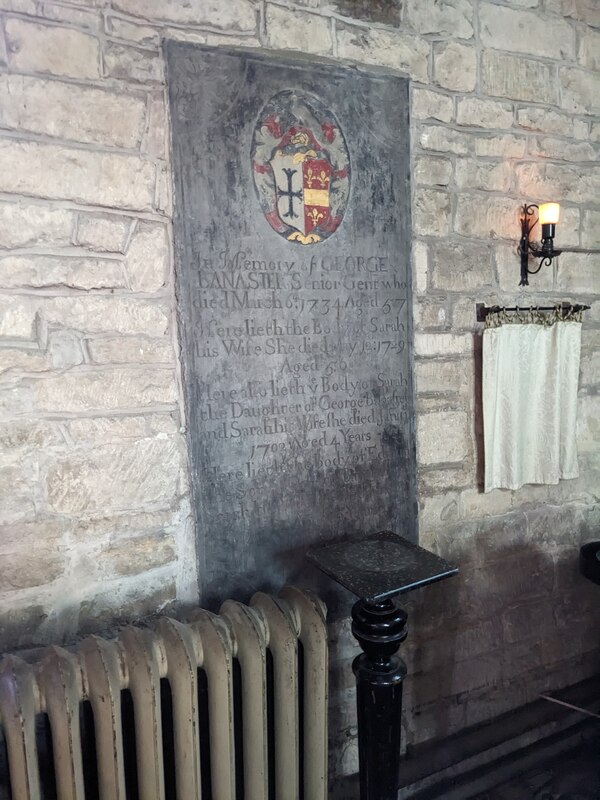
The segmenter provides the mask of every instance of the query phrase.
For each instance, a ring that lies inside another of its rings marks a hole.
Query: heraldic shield
[[[275,231],[290,241],[304,245],[317,243],[329,237],[341,223],[348,199],[350,169],[346,144],[339,126],[331,114],[324,109],[315,98],[300,98],[293,92],[282,92],[271,100],[264,109],[255,133],[253,148],[253,167],[257,192],[267,221]]]

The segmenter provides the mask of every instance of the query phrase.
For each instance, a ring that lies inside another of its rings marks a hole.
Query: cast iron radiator
[[[0,726],[7,750],[11,800],[35,800],[53,797],[63,800],[171,800],[327,800],[327,643],[324,605],[314,595],[286,586],[276,598],[258,592],[248,606],[229,600],[222,605],[219,615],[197,609],[186,624],[164,617],[151,628],[127,627],[112,641],[91,635],[71,650],[53,646],[46,649],[35,664],[10,654],[0,661]],[[45,772],[51,772],[53,786],[48,790]]]

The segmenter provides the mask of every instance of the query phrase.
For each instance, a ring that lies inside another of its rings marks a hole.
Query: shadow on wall
[[[50,614],[40,605],[24,609],[16,609],[0,616],[0,654],[30,648],[36,648],[51,645],[70,646],[89,634],[96,634],[110,639],[116,635],[120,627],[133,623],[143,623],[160,616],[169,615],[181,617],[194,606],[187,606],[172,600],[176,590],[170,583],[144,595],[136,588],[118,594],[107,592],[98,594],[88,600],[70,601],[67,597],[61,607],[54,606]]]
[[[550,507],[541,511],[521,512],[458,524],[440,534],[436,549],[441,556],[460,566],[460,574],[451,580],[429,587],[414,598],[409,618],[411,628],[404,654],[409,670],[405,688],[405,708],[407,735],[410,744],[444,737],[536,699],[540,692],[574,684],[600,670],[600,643],[597,636],[600,620],[600,591],[578,573],[578,545],[596,535],[600,527],[600,508]]]

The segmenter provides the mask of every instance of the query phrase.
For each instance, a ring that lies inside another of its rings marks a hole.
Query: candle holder
[[[459,569],[432,553],[389,531],[382,531],[360,539],[332,543],[312,548],[307,553],[308,559],[335,581],[360,598],[352,607],[352,631],[363,651],[352,663],[357,687],[360,800],[396,800],[399,784],[401,736],[402,686],[407,667],[396,653],[407,635],[407,613],[395,605],[394,597],[455,575]]]

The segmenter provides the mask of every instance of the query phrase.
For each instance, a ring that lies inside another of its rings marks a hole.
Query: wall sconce
[[[556,203],[546,203],[541,205],[533,204],[524,204],[522,208],[521,221],[521,238],[519,248],[519,252],[521,259],[521,279],[519,285],[524,286],[529,284],[528,275],[538,273],[544,265],[550,266],[554,257],[559,255],[562,251],[554,248],[553,242],[560,213],[560,205]],[[530,240],[530,235],[538,220],[541,226],[541,247],[537,247]],[[530,254],[541,260],[536,270],[530,270],[528,266]],[[535,209],[539,210],[537,219],[533,219]]]
[[[523,204],[521,211],[521,237],[518,249],[521,269],[519,286],[529,286],[528,275],[537,274],[544,265],[550,266],[554,258],[564,252],[589,254],[600,253],[600,249],[574,247],[558,249],[554,248],[554,240],[560,213],[560,207],[558,203],[551,202],[539,205],[535,204]],[[530,241],[531,232],[539,221],[541,229],[541,242],[540,247]],[[540,259],[537,269],[530,270],[528,265],[530,255]],[[536,219],[534,216],[536,208],[538,213]]]

